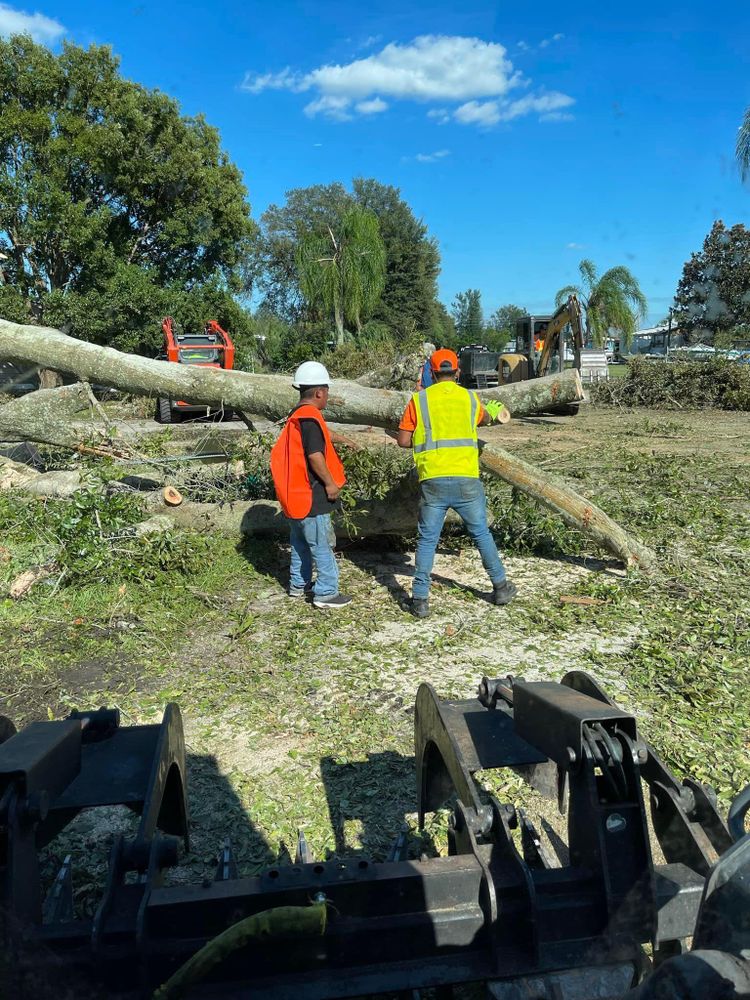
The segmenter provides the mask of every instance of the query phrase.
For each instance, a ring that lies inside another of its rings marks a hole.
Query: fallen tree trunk
[[[88,380],[115,386],[130,392],[159,394],[215,406],[219,405],[281,419],[297,401],[297,393],[292,389],[287,376],[255,375],[154,361],[78,341],[54,330],[0,321],[0,358],[10,358],[75,372]],[[482,466],[550,509],[628,564],[648,570],[656,565],[655,556],[611,520],[606,514],[558,479],[501,450],[486,445],[482,457]],[[411,393],[375,389],[342,380],[332,382],[326,416],[331,421],[395,428]],[[515,416],[541,412],[553,406],[580,401],[582,392],[579,374],[572,369],[556,375],[513,384],[480,393],[484,399],[501,399]],[[353,530],[355,535],[400,533],[412,533],[416,516],[416,496],[370,503],[353,512],[362,520]],[[278,509],[269,501],[257,501],[239,516],[239,529],[251,533],[276,533],[287,528]],[[188,517],[193,505],[185,504],[175,510]],[[26,439],[30,429],[16,428],[22,439]],[[33,394],[27,398],[27,411],[33,407]],[[222,516],[218,507],[210,516]]]
[[[260,500],[227,504],[198,503],[185,501],[178,507],[170,508],[164,504],[160,494],[148,499],[148,509],[169,517],[174,523],[188,528],[230,534],[243,534],[247,536],[275,537],[287,539],[289,535],[289,523],[277,501]],[[416,530],[419,497],[416,475],[406,475],[384,498],[358,502],[344,514],[335,514],[333,521],[337,539],[341,541],[374,536],[391,535],[411,536]],[[447,523],[459,523],[458,516],[451,514]]]
[[[532,465],[494,445],[481,441],[482,448],[480,459],[481,466],[504,480],[559,516],[568,525],[588,536],[598,545],[617,556],[629,567],[638,567],[648,573],[656,568],[657,561],[654,552],[636,540],[610,518],[604,511],[576,492],[556,476],[542,472]]]
[[[112,386],[131,393],[183,399],[189,402],[233,409],[277,419],[284,417],[299,399],[288,376],[253,374],[152,360],[76,340],[54,329],[16,324],[0,319],[0,357],[33,363],[77,374],[82,380]],[[366,387],[351,381],[333,379],[326,414],[328,421],[396,427],[412,393]],[[584,398],[578,373],[571,368],[561,374],[480,392],[480,398],[501,400],[515,416],[533,414],[560,403],[572,403]]]

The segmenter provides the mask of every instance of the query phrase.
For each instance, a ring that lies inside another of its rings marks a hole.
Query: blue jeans
[[[422,481],[420,485],[420,501],[413,595],[414,599],[426,599],[429,593],[430,577],[437,546],[448,509],[453,508],[464,521],[467,531],[479,550],[484,567],[494,585],[504,583],[506,573],[487,523],[485,491],[479,478],[463,477],[439,477]]]
[[[337,595],[339,591],[339,579],[338,568],[332,548],[332,544],[335,540],[330,513],[297,520],[289,519],[291,550],[290,583],[292,588],[301,589],[312,582],[313,561],[317,569],[317,576],[314,588],[314,598],[326,598]]]

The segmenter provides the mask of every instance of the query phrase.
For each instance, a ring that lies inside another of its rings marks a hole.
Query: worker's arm
[[[412,446],[413,433],[417,425],[416,409],[413,397],[406,408],[399,426],[396,440],[399,447],[409,450]]]
[[[311,468],[315,474],[321,481],[325,488],[327,497],[331,501],[335,501],[338,497],[340,493],[340,488],[335,483],[327,466],[323,452],[315,452],[307,455],[307,457]]]

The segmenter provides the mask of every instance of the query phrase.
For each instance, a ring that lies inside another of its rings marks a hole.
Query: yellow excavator
[[[498,370],[501,383],[514,382],[548,375],[553,357],[558,356],[558,371],[564,368],[568,339],[565,332],[568,325],[572,332],[571,342],[574,366],[579,372],[581,367],[581,352],[584,347],[584,331],[581,307],[576,295],[572,295],[551,315],[534,316],[528,315],[520,317],[516,322],[516,348],[514,352],[501,355]]]

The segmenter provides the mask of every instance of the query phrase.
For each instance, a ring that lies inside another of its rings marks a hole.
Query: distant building
[[[634,333],[627,353],[631,355],[655,355],[662,356],[666,355],[668,349],[681,347],[686,344],[686,336],[673,326],[670,333],[669,326],[664,325],[639,330]]]

